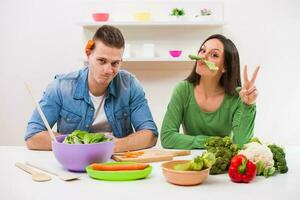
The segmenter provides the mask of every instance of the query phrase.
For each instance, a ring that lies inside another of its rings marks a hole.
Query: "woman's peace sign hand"
[[[257,77],[258,72],[260,68],[260,66],[257,66],[255,70],[251,79],[249,81],[247,69],[247,65],[245,65],[243,74],[244,78],[244,83],[240,92],[239,91],[239,95],[241,99],[244,103],[249,105],[254,104],[258,95],[258,92],[255,86],[255,81]]]

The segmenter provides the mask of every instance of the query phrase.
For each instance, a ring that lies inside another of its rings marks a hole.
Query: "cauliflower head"
[[[260,161],[263,162],[264,166],[268,168],[270,168],[274,166],[274,163],[272,151],[265,145],[257,143],[258,142],[250,142],[252,143],[245,144],[243,149],[242,150],[238,152],[238,154],[242,154],[244,155],[250,160],[256,164]]]

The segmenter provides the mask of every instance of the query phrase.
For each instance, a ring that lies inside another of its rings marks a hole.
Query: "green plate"
[[[87,172],[90,177],[95,179],[113,181],[127,181],[141,179],[145,178],[150,174],[152,170],[152,166],[149,165],[148,167],[143,170],[138,170],[118,171],[109,171],[93,170],[91,166],[87,166],[86,169]],[[110,165],[119,164],[133,164],[136,162],[108,162],[104,164]]]

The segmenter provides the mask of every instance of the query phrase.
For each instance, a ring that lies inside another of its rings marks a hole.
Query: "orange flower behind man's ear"
[[[92,40],[88,40],[88,41],[86,45],[85,50],[86,54],[89,54],[94,46],[95,42]]]

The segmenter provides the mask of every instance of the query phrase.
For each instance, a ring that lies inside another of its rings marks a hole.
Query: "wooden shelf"
[[[214,27],[223,26],[225,22],[221,21],[151,21],[147,22],[131,21],[127,21],[121,22],[123,21],[116,22],[112,21],[108,21],[106,22],[85,22],[79,23],[79,25],[85,28],[93,28],[101,26],[105,24],[108,24],[114,26],[123,27],[134,26],[139,27],[144,26],[142,27],[153,26],[191,26]]]
[[[127,59],[129,58],[123,58],[123,61],[122,68],[130,71],[143,70],[191,70],[194,65],[192,60],[185,59],[179,58],[133,58]],[[79,63],[83,63],[85,65],[87,64],[85,60],[83,59],[78,59]]]
[[[187,58],[183,57],[179,57],[175,58],[171,57],[156,57],[150,58],[139,57],[135,58],[123,58],[123,61],[126,62],[195,62]]]
[[[85,41],[91,38],[97,28],[105,24],[108,24],[120,28],[125,37],[128,44],[130,44],[130,55],[135,57],[124,57],[122,67],[130,71],[143,70],[181,70],[190,71],[194,65],[194,61],[190,60],[186,54],[198,51],[200,41],[203,40],[202,35],[209,35],[220,31],[225,21],[207,20],[192,21],[184,20],[175,20],[173,21],[150,21],[146,22],[134,21],[118,21],[96,22],[91,21],[78,23],[83,29]],[[146,43],[155,44],[155,53],[156,57],[147,58],[142,56],[143,49],[142,45]],[[184,52],[180,57],[176,58],[170,56],[168,52],[171,49],[179,49]]]
[[[167,57],[166,58],[162,57],[146,58],[140,57],[141,58],[136,57],[138,58],[123,58],[123,62],[129,62],[127,63],[136,62],[172,62],[170,63],[177,62],[196,62],[187,58],[181,57],[177,58]],[[76,59],[80,62],[85,62],[85,59],[81,58],[78,58],[80,59]]]
[[[191,71],[194,65],[192,62],[182,61],[172,62],[174,61],[126,61],[122,63],[122,68],[130,71],[143,70],[143,71],[154,70],[161,70],[165,71],[174,70],[178,71],[179,70],[186,70]]]

